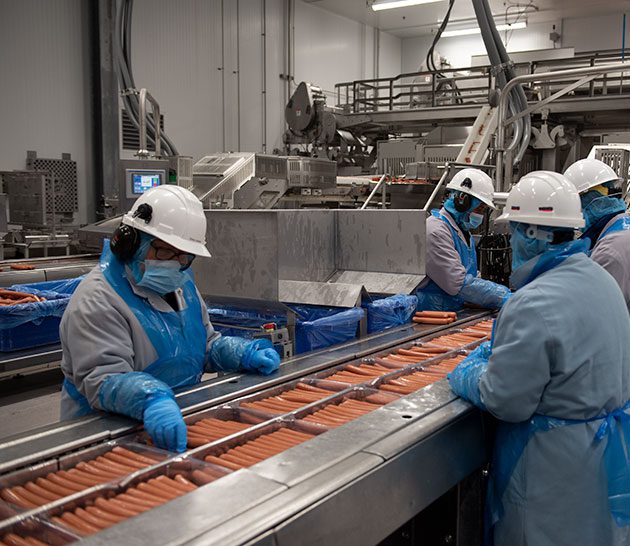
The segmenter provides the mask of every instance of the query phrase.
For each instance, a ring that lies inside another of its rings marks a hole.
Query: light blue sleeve
[[[481,409],[486,409],[480,397],[479,383],[482,375],[486,373],[489,358],[491,351],[490,346],[490,342],[485,342],[470,353],[452,372],[448,374],[448,380],[452,390],[459,396],[470,402]]]
[[[102,383],[99,390],[99,403],[104,410],[129,416],[142,421],[146,403],[150,399],[167,398],[174,399],[174,394],[169,386],[147,373],[141,372],[129,372],[121,374],[110,375]]]
[[[221,336],[214,340],[210,348],[209,357],[209,362],[213,369],[217,371],[232,372],[241,370],[248,371],[253,371],[254,367],[250,366],[253,355],[256,351],[273,347],[272,344],[268,339],[263,339],[251,340],[238,337],[226,336]]]
[[[525,293],[517,292],[501,312],[496,325],[492,353],[489,359],[486,373],[480,378],[479,387],[482,402],[488,410],[499,419],[510,422],[520,422],[529,419],[537,410],[544,390],[550,379],[551,356],[556,347],[556,343],[551,336],[551,330],[545,322],[544,309],[549,303],[539,289]]]
[[[468,274],[465,278],[461,289],[458,295],[466,301],[486,308],[493,309],[501,308],[511,296],[511,291],[503,285]]]

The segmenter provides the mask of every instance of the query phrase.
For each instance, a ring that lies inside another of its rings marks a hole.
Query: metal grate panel
[[[48,211],[53,211],[57,214],[72,213],[78,212],[77,177],[77,165],[75,161],[71,160],[70,154],[62,154],[62,159],[38,158],[36,152],[30,150],[27,154],[26,167],[29,170],[50,173],[46,180],[46,207]]]

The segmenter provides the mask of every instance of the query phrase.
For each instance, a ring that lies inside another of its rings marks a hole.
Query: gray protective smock
[[[443,221],[433,216],[428,216],[426,223],[426,277],[419,286],[421,290],[432,280],[445,292],[452,297],[460,293],[467,272],[457,251],[451,231]],[[466,239],[449,212],[442,207],[439,212],[451,225],[465,246],[470,247],[470,243]]]
[[[158,355],[145,331],[132,311],[105,278],[98,264],[79,285],[62,318],[60,329],[60,335],[63,352],[61,367],[65,376],[88,401],[92,408],[101,410],[98,393],[102,381],[110,375],[143,370],[158,359]],[[157,310],[163,312],[174,312],[170,305],[158,295],[138,287],[131,279],[130,284],[135,294],[146,299]],[[70,419],[76,416],[77,405],[64,388],[61,400],[61,419]],[[215,332],[208,318],[205,304],[199,294],[202,312],[201,318],[207,333],[207,351],[220,334]],[[175,294],[180,310],[186,305],[179,289]]]
[[[624,296],[627,307],[630,311],[630,230],[625,230],[617,231],[606,234],[606,231],[616,222],[625,216],[627,213],[622,213],[611,219],[602,231],[603,236],[598,239],[591,252],[591,258],[609,272],[618,283]]]
[[[515,423],[529,420],[535,413],[562,419],[589,419],[622,407],[630,397],[630,319],[619,288],[612,277],[584,254],[575,254],[517,291],[500,312],[488,367],[479,384],[482,401],[490,412],[501,420]],[[594,437],[601,424],[600,420],[566,426],[534,434],[520,457],[503,496],[504,516],[495,527],[495,545],[500,546],[600,546],[630,545],[630,527],[618,528],[610,515],[607,496],[607,483],[603,462],[604,441],[595,444]]]

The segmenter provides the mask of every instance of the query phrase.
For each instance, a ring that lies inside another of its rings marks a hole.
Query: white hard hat
[[[583,159],[574,163],[565,171],[564,176],[575,186],[580,194],[594,187],[609,182],[622,180],[611,167],[599,160],[595,159]]]
[[[204,257],[210,257],[210,253],[206,247],[206,221],[202,204],[196,196],[187,189],[174,185],[162,185],[146,190],[135,202],[131,210],[123,216],[122,223],[128,225],[157,238],[169,244],[180,251]],[[142,205],[148,205],[152,208],[147,220],[146,213],[138,214],[137,210]]]
[[[504,212],[496,221],[501,222],[512,221],[544,226],[572,228],[580,228],[585,226],[579,195],[575,187],[561,174],[548,171],[535,171],[524,176],[511,190],[508,196]]]
[[[458,191],[469,194],[477,198],[483,203],[496,210],[493,199],[494,187],[492,180],[486,173],[480,170],[471,168],[466,168],[457,172],[446,187],[448,189]]]

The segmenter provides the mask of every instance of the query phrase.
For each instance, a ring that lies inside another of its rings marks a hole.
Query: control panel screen
[[[161,184],[162,173],[149,172],[137,173],[132,173],[132,182],[133,194],[138,195],[142,194],[146,191]]]

